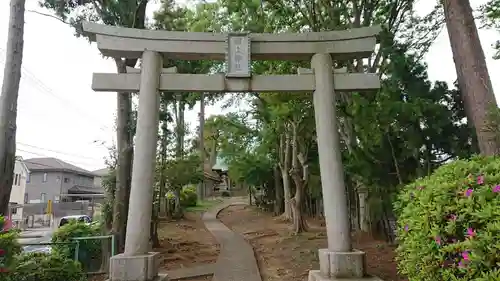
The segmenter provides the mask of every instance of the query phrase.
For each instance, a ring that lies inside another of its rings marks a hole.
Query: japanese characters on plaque
[[[228,34],[227,45],[227,53],[226,58],[227,68],[226,77],[242,78],[246,78],[251,76],[250,62],[250,37],[246,34]]]

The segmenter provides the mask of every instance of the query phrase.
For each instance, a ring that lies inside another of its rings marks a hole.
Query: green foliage
[[[168,160],[165,166],[165,172],[167,184],[170,187],[174,189],[180,189],[185,186],[191,184],[197,184],[202,180],[203,174],[200,167],[201,167],[200,159],[198,155],[188,155],[182,158]]]
[[[15,256],[21,252],[21,246],[17,241],[19,234],[17,230],[13,230],[3,231],[0,230],[0,276],[4,270],[11,271],[15,261]],[[4,218],[0,215],[0,225],[3,225]]]
[[[500,221],[500,158],[485,157],[475,157],[470,160],[459,160],[443,166],[438,169],[430,176],[422,178],[407,186],[400,194],[395,209],[399,216],[398,223],[398,233],[399,245],[397,252],[400,272],[415,281],[440,280],[479,280],[483,281],[500,280]]]
[[[479,10],[480,12],[480,17],[485,27],[496,29],[498,31],[500,31],[500,0],[489,0],[486,4],[481,6]],[[498,60],[500,57],[500,40],[497,40],[493,46],[496,52],[493,58]]]
[[[221,196],[224,197],[231,197],[231,195],[229,191],[225,190],[221,192]]]
[[[489,109],[488,114],[488,121],[483,130],[493,133],[493,141],[497,143],[500,143],[500,108],[498,108],[494,106],[491,106],[493,107]],[[500,155],[500,147],[497,147],[497,155]]]
[[[55,231],[52,238],[52,243],[72,243],[65,245],[52,245],[52,251],[62,257],[69,259],[74,259],[76,247],[72,238],[100,236],[100,226],[93,224],[89,225],[72,219],[69,223],[64,225]],[[93,267],[101,256],[101,240],[91,239],[80,240],[79,245],[79,253],[78,258],[84,269],[89,269]]]
[[[48,254],[46,253],[24,253],[16,257],[16,267],[10,277],[10,281],[84,281],[86,278],[79,263],[73,260],[55,253]]]
[[[113,217],[113,206],[114,196],[116,189],[116,169],[110,165],[108,174],[103,177],[102,182],[102,186],[106,193],[106,199],[102,205],[101,209],[102,219],[101,223],[109,227],[112,223]]]
[[[180,202],[182,207],[184,208],[189,207],[193,207],[197,205],[197,200],[198,200],[196,191],[196,187],[186,187],[181,191],[181,195]]]

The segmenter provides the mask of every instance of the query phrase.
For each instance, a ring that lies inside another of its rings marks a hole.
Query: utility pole
[[[25,0],[11,0],[10,5],[10,16],[8,28],[8,39],[6,49],[6,56],[3,81],[0,99],[0,215],[9,215],[9,201],[12,187],[16,148],[16,132],[17,104],[21,75],[21,68],[23,55],[24,35],[24,24]]]
[[[203,200],[205,196],[204,172],[205,165],[205,161],[204,136],[205,114],[205,93],[201,91],[199,119],[200,117],[199,124],[199,128],[200,126],[199,133],[199,147],[200,153],[202,174],[201,181],[198,186],[197,194],[198,198],[198,200]]]

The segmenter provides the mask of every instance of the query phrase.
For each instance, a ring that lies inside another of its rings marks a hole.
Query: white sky
[[[22,79],[19,93],[17,143],[17,154],[25,158],[38,157],[55,157],[90,170],[104,168],[104,159],[108,154],[107,148],[114,142],[115,134],[113,130],[116,110],[116,95],[112,93],[99,93],[91,90],[91,78],[93,72],[115,72],[114,63],[101,57],[96,47],[81,38],[74,37],[72,29],[59,21],[26,11],[25,20],[25,39]],[[456,78],[452,55],[446,31],[444,31],[431,48],[425,60],[429,65],[429,74],[432,80],[443,80],[451,84]],[[498,32],[481,30],[480,36],[496,93],[500,92],[500,81],[493,78],[500,76],[500,61],[492,60],[493,51],[491,47],[496,38],[500,38]],[[9,13],[9,0],[2,0],[0,4],[0,80],[3,75]],[[194,111],[188,112],[186,117],[192,128],[196,127],[198,107]],[[206,108],[207,116],[221,113],[220,104]],[[37,4],[37,0],[27,0],[27,10],[36,10],[41,11]],[[424,10],[434,5],[435,0],[422,0],[420,5]],[[474,0],[475,5],[483,4],[487,0]],[[497,98],[500,103],[500,93]]]

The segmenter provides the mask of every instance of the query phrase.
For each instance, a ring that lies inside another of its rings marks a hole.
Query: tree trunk
[[[159,204],[154,204],[154,201],[158,198],[159,201],[159,192],[154,192],[154,196],[152,212],[152,216],[150,226],[150,237],[153,250],[155,248],[161,247],[160,246],[159,237],[158,237],[159,211]]]
[[[158,205],[158,217],[166,217],[167,215],[166,184],[166,180],[165,169],[167,158],[167,125],[165,121],[162,127],[162,132],[160,148],[160,157],[161,161],[160,174],[159,184]]]
[[[370,230],[370,216],[368,207],[367,196],[367,192],[366,188],[358,188],[357,193],[358,193],[359,209],[359,214],[360,230],[363,232],[369,232]]]
[[[307,231],[308,228],[304,217],[303,211],[305,187],[307,186],[308,176],[308,171],[307,166],[305,163],[305,159],[299,154],[297,128],[298,125],[294,122],[292,122],[292,139],[291,143],[292,149],[291,162],[292,166],[290,172],[292,178],[295,184],[296,189],[294,197],[291,201],[291,205],[293,214],[293,219],[294,233],[296,234]]]
[[[496,142],[495,133],[486,130],[485,126],[488,122],[488,114],[491,109],[497,107],[492,85],[486,63],[484,54],[478,34],[469,0],[443,0],[443,5],[447,28],[456,69],[458,82],[459,86],[465,106],[468,119],[472,121],[476,131],[480,152],[484,155],[494,155],[498,153],[500,148],[500,144]]]
[[[118,252],[123,252],[125,243],[126,231],[126,226],[128,214],[128,207],[131,184],[132,162],[133,153],[132,134],[132,103],[130,93],[126,92],[119,92],[117,95],[117,151],[118,157],[116,171],[116,187],[113,208],[113,214],[112,233],[116,235],[117,247]],[[134,67],[138,60],[129,60],[125,61],[121,59],[115,59],[118,73],[126,73],[126,66]]]
[[[24,40],[24,22],[25,0],[11,0],[10,5],[10,16],[8,28],[8,39],[6,49],[6,56],[1,96],[0,97],[0,190],[0,215],[9,215],[9,203],[12,186],[15,161],[16,145],[16,135],[17,105],[20,81],[21,77],[21,69],[23,56]]]
[[[303,210],[303,202],[302,202],[304,189],[303,187],[297,187],[296,195],[295,196],[291,201],[292,201],[293,221],[293,229],[295,234],[300,234],[298,233],[306,232],[308,229],[307,223],[304,217]]]
[[[209,162],[210,163],[210,167],[212,167],[216,164],[217,156],[218,156],[217,149],[217,137],[214,136],[212,140],[211,147]]]
[[[291,154],[290,156],[291,150],[290,137],[289,132],[285,131],[284,135],[280,140],[280,153],[282,153],[282,158],[280,161],[280,166],[283,184],[284,202],[284,211],[281,218],[287,221],[292,221],[291,197],[291,186],[289,170],[290,168]]]
[[[281,174],[279,169],[280,168],[276,166],[273,170],[273,175],[275,192],[274,209],[274,215],[278,215],[283,213],[284,211],[284,192],[282,183],[281,178]]]
[[[180,200],[181,192],[181,188],[177,188],[177,186],[174,191],[175,199],[174,214],[174,218],[178,219],[182,218],[183,214],[183,210],[182,209]]]
[[[200,100],[199,127],[200,127],[199,132],[199,148],[201,168],[202,173],[204,173],[205,165],[205,148],[204,138],[205,116],[205,96],[203,92],[201,94]],[[203,200],[205,195],[204,192],[204,177],[202,177],[200,182],[198,185],[197,190],[197,194],[198,200]]]

